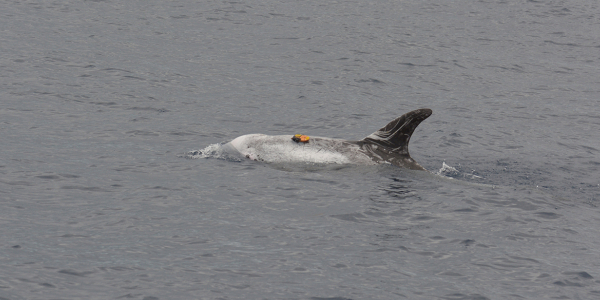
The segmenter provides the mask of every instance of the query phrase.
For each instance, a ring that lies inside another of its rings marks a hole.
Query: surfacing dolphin
[[[306,142],[297,142],[291,139],[291,135],[270,136],[261,134],[253,134],[241,136],[224,145],[225,150],[253,160],[278,163],[293,162],[332,163],[347,164],[362,164],[367,165],[383,163],[387,163],[404,168],[416,170],[426,170],[410,157],[408,147],[411,136],[418,125],[432,114],[432,110],[424,108],[409,112],[395,119],[382,128],[361,140],[355,141],[318,137],[312,137]]]

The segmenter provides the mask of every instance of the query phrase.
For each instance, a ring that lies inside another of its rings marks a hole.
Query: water
[[[4,1],[0,3],[0,241],[0,299],[596,299],[600,296],[600,215],[597,205],[600,198],[600,112],[599,7],[595,1],[502,2],[344,1],[262,1]],[[433,108],[433,115],[417,128],[410,145],[411,156],[427,169],[447,177],[386,166],[270,164],[219,157],[189,159],[190,153],[249,133],[310,135],[360,140],[402,113],[422,107]]]

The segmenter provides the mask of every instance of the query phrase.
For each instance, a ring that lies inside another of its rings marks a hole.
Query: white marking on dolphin
[[[416,170],[426,170],[409,156],[408,146],[411,136],[418,125],[432,114],[432,110],[424,108],[409,112],[395,119],[382,128],[361,140],[357,141],[319,137],[310,137],[309,143],[296,142],[291,139],[292,135],[286,135],[270,136],[262,134],[252,134],[240,136],[223,146],[225,150],[253,160],[278,163],[295,162],[352,164],[373,165],[371,164],[387,163],[404,168]]]

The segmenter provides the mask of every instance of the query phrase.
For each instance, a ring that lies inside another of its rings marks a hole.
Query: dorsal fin
[[[410,157],[408,150],[408,146],[411,136],[416,128],[421,122],[429,117],[432,113],[431,109],[424,108],[409,112],[395,119],[382,128],[363,139],[360,142],[386,147],[389,152],[393,152],[400,155],[404,155]]]

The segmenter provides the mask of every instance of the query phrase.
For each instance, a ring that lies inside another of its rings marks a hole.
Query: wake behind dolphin
[[[416,170],[426,170],[409,156],[408,146],[411,136],[418,125],[432,114],[432,110],[424,108],[409,112],[395,119],[382,128],[361,140],[355,141],[318,137],[310,137],[302,136],[303,138],[287,135],[271,136],[260,134],[253,134],[241,136],[224,145],[222,149],[228,153],[259,161],[279,163],[292,162],[355,164],[369,165],[383,163],[387,163],[404,168]]]

